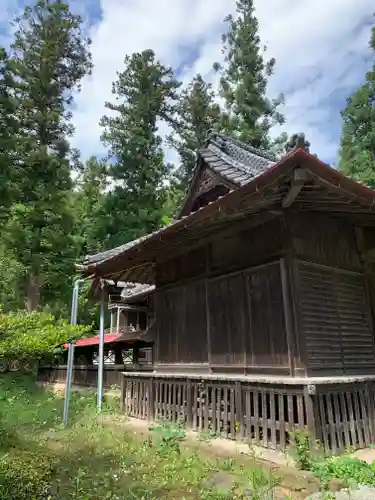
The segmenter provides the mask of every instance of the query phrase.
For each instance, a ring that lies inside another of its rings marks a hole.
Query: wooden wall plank
[[[300,298],[303,334],[306,340],[307,362],[308,374],[313,375],[349,374],[356,375],[371,373],[375,370],[375,356],[373,334],[370,327],[369,314],[370,310],[366,298],[366,289],[363,275],[329,267],[303,262],[299,262]]]
[[[186,285],[164,290],[157,291],[155,299],[155,310],[157,326],[157,336],[156,363],[204,363],[208,361],[206,301],[205,281],[201,280]]]

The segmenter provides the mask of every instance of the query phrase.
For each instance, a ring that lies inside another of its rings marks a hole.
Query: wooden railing
[[[363,382],[354,384],[337,384],[329,386],[321,386],[317,388],[315,399],[317,418],[317,426],[320,438],[325,445],[326,449],[330,449],[333,453],[343,451],[349,448],[363,448],[375,443],[375,384]]]
[[[121,373],[127,371],[152,370],[152,364],[148,363],[144,363],[140,364],[132,364],[120,365],[104,364],[103,383],[105,387],[116,386],[120,387],[122,379]],[[98,380],[98,365],[75,365],[73,369],[73,374],[72,383],[76,385],[89,386],[97,386]],[[55,383],[65,382],[67,365],[58,365],[56,366],[39,366],[38,371],[37,380],[42,382]]]
[[[360,448],[374,443],[375,433],[375,386],[373,382],[364,382],[355,384],[310,386],[305,385],[258,383],[248,383],[243,381],[178,378],[169,378],[153,374],[138,376],[128,373],[123,376],[121,403],[123,411],[129,416],[143,419],[177,421],[194,430],[210,432],[231,439],[244,439],[254,444],[273,449],[285,449],[290,442],[292,433],[299,429],[305,430],[312,438],[320,440],[327,451],[334,452],[343,451],[349,447]]]

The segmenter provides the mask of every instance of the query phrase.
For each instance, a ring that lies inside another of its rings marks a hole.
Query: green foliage
[[[375,64],[374,62],[371,69],[366,75],[366,82],[349,97],[346,109],[342,113],[343,123],[343,127],[341,139],[341,155],[339,167],[345,174],[360,182],[366,184],[372,188],[375,188]],[[371,35],[370,46],[375,56],[375,27],[373,27]]]
[[[16,104],[10,95],[10,91],[14,84],[13,80],[8,70],[8,56],[4,49],[0,48],[0,229],[7,217],[7,211],[14,195],[13,172],[16,168],[15,162],[16,158],[16,134],[18,130],[17,122],[15,115]]]
[[[76,161],[76,152],[71,150],[67,139],[73,132],[70,109],[73,102],[73,92],[78,90],[78,84],[91,67],[88,49],[89,41],[84,37],[81,29],[82,21],[80,17],[72,14],[67,4],[56,0],[37,0],[33,6],[26,7],[23,13],[14,23],[15,34],[4,69],[5,90],[14,109],[14,120],[18,128],[8,149],[14,152],[14,165],[8,177],[12,187],[7,215],[2,231],[3,243],[14,251],[16,259],[25,268],[25,276],[19,285],[23,287],[26,298],[25,304],[28,310],[34,310],[40,306],[42,291],[47,301],[61,294],[61,286],[56,274],[72,274],[75,255],[71,234],[73,226],[73,216],[68,204],[69,194],[72,188],[70,172]]]
[[[77,248],[77,255],[81,256],[89,254],[94,254],[103,250],[102,246],[105,241],[107,236],[108,214],[105,209],[105,205],[106,195],[105,191],[108,186],[107,169],[107,163],[104,161],[91,156],[84,165],[81,173],[76,182],[76,189],[71,195],[72,208],[74,208],[76,225],[74,229],[75,241],[75,245]]]
[[[290,449],[293,457],[298,468],[304,470],[310,470],[312,465],[313,461],[311,446],[311,440],[308,432],[301,430],[297,430],[289,434],[291,438],[291,444]]]
[[[202,441],[210,441],[219,437],[219,434],[211,430],[205,430],[201,432],[200,431],[199,438]]]
[[[1,278],[0,297],[0,308],[2,305],[5,310],[17,309],[23,306],[22,293],[19,285],[22,281],[24,274],[24,266],[16,259],[15,252],[0,243],[0,274]]]
[[[375,486],[375,461],[371,465],[359,459],[345,454],[340,456],[334,456],[312,464],[312,472],[320,479],[321,483],[322,489],[327,489],[329,480],[334,479],[342,480],[347,487],[350,486],[364,485]]]
[[[272,101],[267,96],[267,80],[273,73],[275,65],[275,58],[265,61],[263,55],[265,47],[261,46],[258,21],[254,13],[254,0],[236,0],[236,17],[230,15],[225,19],[229,27],[222,37],[223,42],[224,66],[215,63],[214,68],[221,73],[220,92],[225,102],[225,110],[222,115],[221,126],[223,130],[250,144],[255,147],[268,150],[273,146],[269,135],[272,125],[284,123],[284,117],[277,109],[283,101],[283,95]]]
[[[194,170],[196,162],[196,153],[198,149],[203,147],[206,140],[208,131],[219,124],[221,111],[219,106],[215,101],[215,95],[212,89],[212,85],[205,82],[201,75],[198,74],[180,94],[176,109],[177,117],[172,125],[174,133],[169,136],[168,141],[171,146],[175,148],[179,155],[181,162],[177,172],[177,176],[180,181],[182,192],[185,192]]]
[[[45,454],[32,451],[19,451],[13,450],[0,458],[0,500],[43,500],[51,498],[52,490],[51,485],[54,470],[50,458],[45,456]]]
[[[0,312],[0,358],[12,360],[14,359],[28,362],[36,360],[42,357],[52,357],[55,351],[56,346],[63,344],[72,339],[76,339],[81,337],[88,333],[91,329],[90,327],[76,326],[69,325],[64,319],[57,320],[52,316],[46,313],[40,312],[27,313],[20,311],[7,314]]]
[[[161,227],[164,214],[163,210],[166,200],[165,182],[168,178],[169,168],[164,161],[161,137],[157,134],[158,120],[170,121],[175,109],[174,104],[177,97],[176,91],[180,84],[175,80],[171,68],[167,68],[157,61],[151,49],[125,57],[125,70],[118,74],[118,79],[113,85],[113,92],[116,97],[116,103],[105,103],[111,114],[102,118],[101,124],[104,129],[103,141],[109,148],[109,155],[112,161],[108,166],[108,176],[115,182],[115,186],[106,196],[106,212],[111,214],[111,219],[106,221],[107,238],[106,247],[112,247],[126,242]]]
[[[329,486],[329,481],[334,479],[342,481],[344,487],[354,487],[361,485],[375,486],[375,461],[370,465],[366,462],[347,454],[336,456],[325,457],[321,448],[318,442],[311,446],[311,439],[306,431],[300,430],[291,433],[292,440],[290,450],[298,468],[304,470],[310,470],[320,481],[321,490],[326,491]]]
[[[279,479],[262,467],[253,459],[245,456],[228,459],[218,458],[207,450],[202,454],[197,450],[191,450],[189,443],[180,447],[179,453],[167,445],[162,453],[157,443],[160,442],[159,432],[163,435],[175,435],[179,445],[183,436],[180,426],[167,430],[168,426],[160,425],[165,430],[157,431],[154,442],[144,437],[144,432],[138,431],[119,415],[96,413],[95,393],[82,394],[73,392],[69,415],[71,424],[66,428],[61,425],[61,418],[64,401],[62,395],[42,390],[28,377],[13,374],[0,377],[0,486],[7,486],[7,499],[43,499],[76,500],[97,499],[117,500],[142,499],[147,500],[166,499],[243,500],[247,498],[266,500],[271,497],[271,489],[280,483]],[[229,487],[227,492],[218,491],[223,477]],[[24,492],[32,492],[28,498]]]
[[[275,488],[280,482],[280,478],[270,473],[259,467],[258,468],[254,462],[254,466],[250,470],[245,472],[245,476],[248,482],[248,486],[245,489],[245,494],[250,496],[254,500],[273,500],[274,496],[273,492]]]
[[[156,425],[150,427],[150,431],[155,435],[155,439],[157,451],[158,454],[164,455],[168,454],[172,452],[180,453],[180,443],[185,437],[185,432],[182,426],[180,425],[168,422],[163,422],[162,424]]]

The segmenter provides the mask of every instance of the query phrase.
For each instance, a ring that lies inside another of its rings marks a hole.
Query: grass
[[[95,499],[116,500],[192,499],[215,500],[251,498],[255,500],[268,500],[272,498],[272,492],[278,483],[278,478],[249,459],[245,462],[237,463],[235,459],[215,458],[208,459],[195,451],[179,445],[184,437],[183,429],[164,424],[155,426],[150,434],[142,437],[118,425],[101,425],[95,407],[95,394],[73,394],[70,409],[70,426],[66,430],[61,423],[63,397],[38,388],[30,378],[15,374],[0,377],[0,500]],[[116,420],[114,407],[106,404],[103,411],[108,415],[108,421]]]

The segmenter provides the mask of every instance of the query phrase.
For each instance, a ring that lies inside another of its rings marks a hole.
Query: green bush
[[[302,470],[310,470],[313,462],[311,446],[311,441],[308,433],[304,430],[297,430],[291,433],[291,443],[290,450],[291,454],[295,461],[297,467]]]
[[[175,423],[164,422],[159,425],[151,426],[150,429],[153,433],[156,439],[155,442],[158,455],[165,455],[171,452],[175,452],[180,453],[180,448],[179,443],[183,440],[185,436],[185,432],[181,424]]]
[[[0,500],[44,500],[51,498],[52,490],[52,483],[53,465],[50,459],[34,452],[22,451],[19,450],[3,455],[0,460]]]
[[[73,326],[61,319],[57,320],[50,314],[43,312],[36,312],[28,313],[24,311],[13,312],[6,314],[0,311],[0,359],[15,360],[26,362],[31,362],[44,357],[53,357],[56,347],[65,343],[71,339],[77,339],[82,337],[90,331],[92,327],[80,326]]]
[[[366,462],[354,457],[347,455],[341,455],[328,458],[320,462],[313,463],[311,469],[315,476],[319,478],[323,489],[327,487],[328,483],[331,479],[335,479],[342,480],[346,486],[359,485],[359,484],[364,485],[375,486],[375,461],[371,465]]]

